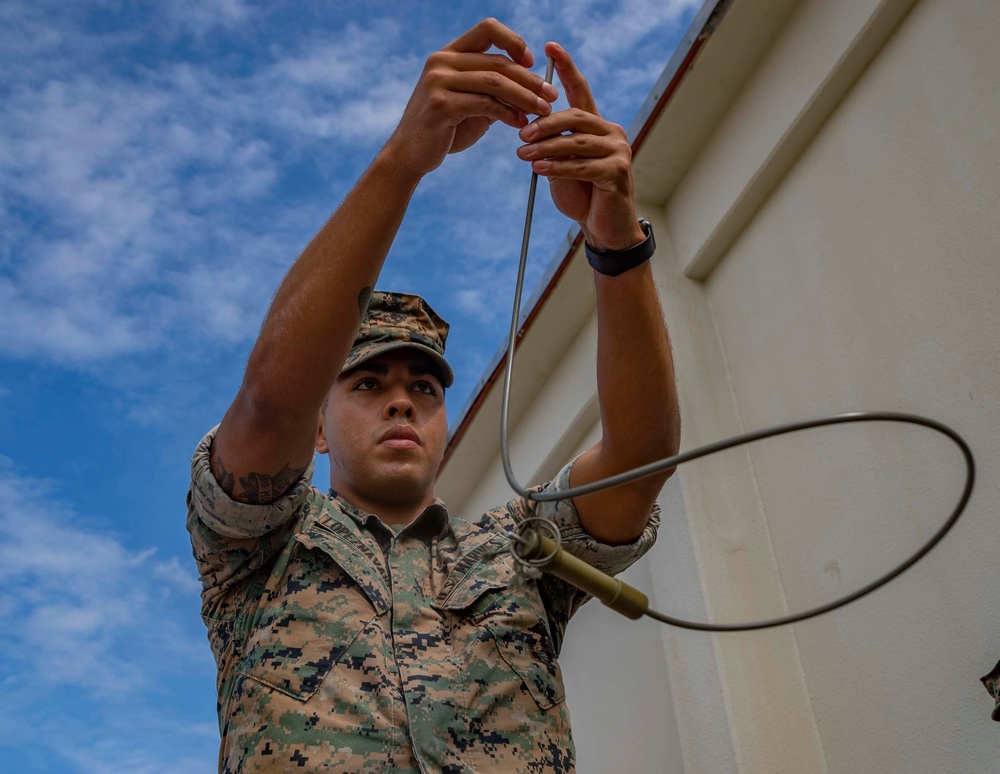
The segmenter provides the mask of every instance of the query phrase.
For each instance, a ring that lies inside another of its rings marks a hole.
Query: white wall
[[[1000,209],[999,3],[925,0],[914,5],[810,136],[794,138],[799,156],[781,158],[782,127],[773,124],[784,106],[790,123],[802,115],[794,88],[812,79],[821,91],[828,73],[807,58],[832,60],[830,39],[852,40],[851,12],[876,14],[890,3],[803,3],[666,204],[664,226],[678,241],[674,279],[693,264],[751,180],[767,180],[746,220],[710,263],[695,332],[670,319],[684,362],[680,367],[688,442],[793,419],[849,410],[878,409],[924,413],[953,425],[970,441],[980,461],[977,494],[962,523],[931,556],[894,584],[849,609],[791,628],[786,637],[765,634],[718,638],[737,754],[743,771],[924,772],[993,772],[998,745],[988,698],[976,679],[1000,657],[995,611],[1000,579],[991,560],[997,546],[991,504],[996,496],[1000,405],[998,213]],[[740,460],[683,476],[686,503],[696,530],[708,608],[728,616],[751,610],[778,613],[826,601],[882,574],[928,537],[959,495],[962,473],[956,450],[924,433],[879,426],[864,430],[844,428],[751,447]],[[810,715],[816,728],[808,745],[787,730]],[[735,495],[713,491],[722,479],[752,502],[730,511]],[[702,368],[708,347],[720,361]],[[778,138],[762,152],[756,140]],[[701,418],[712,430],[690,425]]]

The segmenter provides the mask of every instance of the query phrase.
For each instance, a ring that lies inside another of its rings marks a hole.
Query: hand
[[[623,128],[601,118],[588,84],[568,53],[556,43],[547,43],[545,53],[554,59],[555,69],[566,92],[570,109],[539,117],[520,130],[520,136],[527,144],[518,149],[518,157],[531,162],[533,171],[548,179],[553,200],[560,212],[579,223],[589,245],[600,250],[622,250],[643,241],[645,236],[638,224],[635,207],[631,149]]]
[[[464,150],[478,141],[496,120],[519,129],[528,123],[527,115],[547,115],[558,94],[557,89],[527,69],[534,64],[534,57],[521,37],[494,19],[486,19],[444,48],[428,58],[420,79],[407,105],[400,123],[385,147],[405,168],[419,176],[426,174],[440,165],[447,154]],[[486,53],[492,46],[505,51],[507,55]]]

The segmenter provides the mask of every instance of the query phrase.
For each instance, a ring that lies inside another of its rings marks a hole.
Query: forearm
[[[248,362],[242,385],[219,428],[211,456],[212,472],[231,496],[244,502],[269,503],[295,483],[313,456],[320,408],[351,348],[366,303],[419,178],[395,165],[389,152],[383,151],[294,263],[276,292]]]
[[[680,423],[671,348],[650,264],[646,263],[617,277],[595,274],[598,316],[598,354],[597,377],[604,429],[603,450],[616,465],[626,469],[675,453],[679,445]]]
[[[382,151],[327,222],[307,246],[279,286],[248,361],[242,392],[258,406],[293,420],[302,417],[314,419],[354,340],[366,299],[373,288],[419,178],[395,163],[390,152]]]
[[[616,277],[595,274],[598,324],[597,378],[603,430],[602,441],[581,457],[574,469],[573,484],[595,480],[619,473],[677,453],[680,439],[680,417],[670,345],[650,265],[646,263]],[[595,537],[611,543],[630,541],[641,532],[660,489],[671,473],[665,472],[615,489],[576,499],[583,526]]]

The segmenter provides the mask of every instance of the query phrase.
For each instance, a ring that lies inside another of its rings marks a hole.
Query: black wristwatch
[[[647,220],[640,218],[639,225],[646,235],[646,239],[638,244],[621,251],[604,251],[595,249],[585,242],[585,253],[590,266],[599,273],[609,276],[617,276],[649,260],[655,252],[656,247],[653,231],[651,225]]]

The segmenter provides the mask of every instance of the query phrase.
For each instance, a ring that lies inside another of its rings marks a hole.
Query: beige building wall
[[[1000,427],[1000,4],[994,0],[735,0],[702,13],[698,56],[667,73],[676,87],[658,114],[647,108],[632,132],[645,135],[636,157],[637,185],[660,246],[654,265],[673,341],[683,413],[685,449],[776,423],[859,409],[921,413],[952,425],[970,442],[980,467],[977,489],[965,516],[937,550],[891,585],[843,610],[794,626],[746,634],[707,635],[622,618],[593,602],[571,623],[562,659],[582,772],[971,772],[995,772],[1000,743],[979,678],[1000,658],[998,544],[993,503],[997,501]],[[680,616],[728,622],[780,615],[832,600],[879,576],[915,550],[944,520],[960,493],[963,471],[958,451],[928,431],[881,423],[818,430],[744,447],[683,467],[662,492],[664,522],[656,548],[624,577],[650,594],[652,608]],[[521,481],[542,481],[600,436],[593,369],[596,336],[589,272],[581,255],[572,255],[560,276],[535,294],[535,318],[518,350],[511,455]],[[465,419],[440,481],[440,493],[457,512],[477,513],[510,495],[499,464],[497,384]]]

